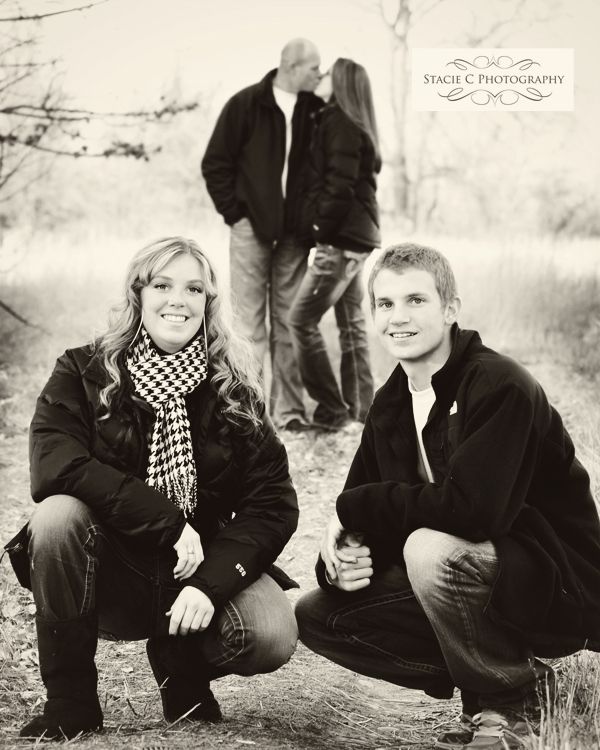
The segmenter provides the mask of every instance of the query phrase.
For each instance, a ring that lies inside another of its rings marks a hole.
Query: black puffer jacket
[[[128,388],[118,409],[106,420],[98,421],[100,389],[106,384],[106,373],[88,346],[67,351],[59,360],[39,398],[30,431],[31,492],[36,503],[54,494],[71,494],[91,506],[99,522],[129,539],[130,544],[148,547],[173,546],[185,525],[184,513],[159,492],[145,483],[148,449],[147,436],[152,432],[154,410]],[[298,503],[289,475],[286,452],[266,417],[261,435],[244,436],[220,416],[216,394],[208,379],[186,397],[198,480],[198,501],[194,517],[188,520],[200,534],[206,557],[193,576],[185,581],[206,593],[216,607],[222,604],[267,571],[284,587],[294,584],[283,573],[269,569],[297,527]]]
[[[208,191],[217,209],[229,226],[245,216],[249,219],[256,234],[263,241],[273,244],[282,239],[285,233],[295,234],[300,210],[299,198],[301,186],[300,178],[310,142],[312,123],[310,115],[323,105],[322,100],[310,92],[299,92],[292,120],[292,142],[289,156],[285,202],[282,194],[281,181],[285,158],[285,117],[274,99],[273,82],[276,72],[274,69],[259,82],[236,93],[225,105],[218,119],[202,160],[202,171]]]
[[[369,251],[380,245],[379,214],[376,198],[376,176],[381,166],[370,138],[334,103],[323,108],[315,117],[315,127],[311,144],[309,161],[305,175],[305,196],[303,202],[300,235],[303,240],[311,244],[319,242],[350,250]]]

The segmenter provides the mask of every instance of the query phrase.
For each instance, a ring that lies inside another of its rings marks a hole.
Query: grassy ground
[[[161,717],[158,693],[145,658],[143,643],[101,643],[99,648],[100,694],[105,712],[105,733],[75,742],[80,748],[138,748],[146,750],[202,746],[229,749],[246,745],[264,748],[430,748],[432,736],[459,711],[458,700],[443,702],[348,672],[312,654],[301,646],[289,664],[275,674],[248,679],[231,676],[215,683],[215,692],[223,706],[226,722],[216,727],[167,726]],[[444,247],[455,266],[465,303],[464,325],[481,329],[488,343],[519,357],[534,371],[563,415],[585,465],[590,469],[597,498],[600,494],[600,411],[594,377],[598,362],[599,299],[592,248],[585,244],[554,248],[543,244],[481,247],[451,243]],[[71,277],[66,260],[57,268],[40,261],[28,278],[11,275],[0,290],[0,298],[47,329],[47,333],[25,327],[6,317],[0,318],[0,526],[5,541],[24,523],[32,507],[28,494],[26,430],[35,399],[58,352],[88,339],[91,329],[100,327],[123,261],[113,249],[108,272],[77,271]],[[342,484],[358,439],[354,436],[284,436],[301,508],[300,527],[279,561],[306,591],[314,585],[313,566],[320,534]],[[43,701],[33,629],[34,608],[29,593],[17,588],[5,559],[0,566],[0,746],[13,749],[26,744],[17,738],[19,726]],[[585,652],[560,662],[560,695],[545,721],[538,750],[600,748],[600,666],[598,656]],[[374,345],[374,369],[378,383],[383,381],[391,365]],[[331,321],[325,322],[332,339]]]

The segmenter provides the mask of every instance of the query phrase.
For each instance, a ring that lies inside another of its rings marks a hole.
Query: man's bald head
[[[296,63],[301,62],[311,55],[315,56],[319,55],[316,45],[308,39],[302,38],[296,38],[287,42],[282,51],[280,64],[283,66],[289,66]]]
[[[289,41],[282,50],[280,64],[278,70],[276,84],[285,90],[295,93],[302,91],[314,91],[320,79],[320,56],[316,45],[308,39],[302,38],[296,38]]]

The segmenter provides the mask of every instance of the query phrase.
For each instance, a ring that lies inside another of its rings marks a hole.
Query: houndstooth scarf
[[[198,337],[187,347],[174,353],[161,355],[156,351],[146,330],[142,327],[141,334],[127,354],[126,363],[137,393],[151,405],[156,415],[150,448],[146,482],[163,493],[188,516],[194,511],[196,504],[196,472],[193,455],[190,427],[184,396],[196,388],[207,376],[207,365],[203,337]]]

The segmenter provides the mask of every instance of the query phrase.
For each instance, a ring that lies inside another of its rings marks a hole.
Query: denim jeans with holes
[[[366,254],[357,253],[329,245],[318,245],[313,264],[308,268],[288,316],[303,382],[311,398],[317,402],[314,417],[315,422],[335,426],[344,423],[349,417],[363,422],[373,397],[373,381],[370,366],[365,319],[362,309],[363,290],[362,275]],[[340,372],[341,391],[335,376],[319,326],[322,316],[333,305],[338,329],[341,353]]]
[[[540,680],[551,675],[551,669],[534,657],[530,648],[490,619],[485,611],[498,568],[498,560],[492,542],[475,543],[428,528],[421,528],[410,534],[404,548],[405,568],[395,564],[378,574],[376,569],[370,585],[351,594],[334,588],[310,592],[299,600],[296,611],[301,640],[314,651],[349,669],[403,686],[421,689],[433,697],[450,697],[455,686],[483,708],[517,704],[534,693]]]
[[[97,610],[100,636],[114,640],[135,640],[168,635],[169,618],[166,614],[186,582],[174,581],[173,572],[177,559],[174,549],[152,550],[134,547],[135,543],[99,524],[86,504],[71,496],[57,495],[46,499],[37,506],[29,522],[29,552],[32,588],[38,617],[47,620],[72,620]],[[295,649],[297,637],[297,627],[291,606],[284,593],[270,576],[263,574],[260,578],[216,610],[209,628],[202,633],[176,637],[191,642],[194,638],[199,658],[224,672],[246,675],[273,671],[288,661]]]

